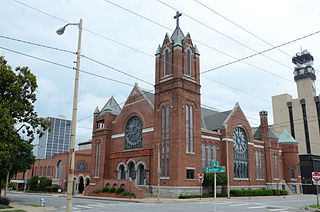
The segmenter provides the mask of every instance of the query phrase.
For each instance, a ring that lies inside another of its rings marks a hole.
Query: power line
[[[320,33],[320,31],[316,31],[316,32],[311,33],[293,40],[289,41],[273,47],[256,53],[233,61],[216,67],[202,72],[199,74],[202,74],[210,72],[214,70],[222,68],[238,62],[248,59],[253,57],[264,53],[281,47],[298,41],[314,35]]]
[[[194,21],[202,25],[215,32],[240,45],[254,52],[258,52],[258,51],[243,43],[225,34],[210,26],[205,23],[202,22],[185,13],[181,11],[184,15],[185,16]],[[291,67],[288,66],[266,55],[261,54],[261,55],[274,62],[287,68],[291,70]],[[170,5],[160,0],[155,0],[166,6],[172,9],[173,10],[178,11],[178,9],[173,7]]]
[[[107,40],[130,49],[147,56],[154,58],[154,55],[152,55],[138,49],[132,47],[103,35],[90,30],[85,28],[83,28],[83,30]],[[54,18],[63,22],[67,23],[69,22],[65,20],[57,17],[53,15],[36,8],[33,7],[20,2],[16,0],[12,0],[20,4],[32,9],[36,11]],[[279,78],[292,82],[292,81],[279,75],[275,74],[257,66],[244,61],[242,62],[244,63],[259,70]],[[206,47],[211,49],[223,55],[225,55],[234,59],[238,59],[237,58],[232,56],[217,49],[200,41],[193,39],[194,41],[199,43],[205,46]],[[151,22],[166,29],[168,29],[172,31],[173,30],[167,27],[141,15],[138,15],[138,17],[142,18],[145,20],[149,21],[151,20]],[[111,4],[118,7],[120,7],[119,8],[129,12],[131,10],[126,9],[123,7],[114,3]],[[138,14],[136,13],[131,11],[130,13],[136,15]]]

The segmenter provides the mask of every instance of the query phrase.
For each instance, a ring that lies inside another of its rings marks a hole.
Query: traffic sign
[[[320,172],[312,172],[312,180],[315,181],[320,181]]]
[[[198,176],[198,181],[203,181],[204,177],[204,174],[203,173],[199,173]]]
[[[213,161],[212,159],[211,164],[213,167],[218,167],[219,166],[219,162],[214,160]]]
[[[219,173],[226,172],[226,167],[224,166],[220,166],[222,167],[207,167],[206,169],[206,173]]]

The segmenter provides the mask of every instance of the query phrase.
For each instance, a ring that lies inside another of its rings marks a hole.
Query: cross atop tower
[[[182,12],[181,14],[179,11],[177,11],[175,17],[174,15],[174,19],[176,19],[176,26],[178,29],[179,25],[179,17],[182,16]]]

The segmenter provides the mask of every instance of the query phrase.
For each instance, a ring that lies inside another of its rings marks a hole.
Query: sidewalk
[[[18,204],[16,202],[10,203],[10,206],[14,208],[3,209],[3,211],[20,210],[25,210],[27,212],[40,212],[53,211],[56,209],[53,207],[35,207],[22,205]]]

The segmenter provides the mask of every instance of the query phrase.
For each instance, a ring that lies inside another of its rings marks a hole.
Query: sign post
[[[198,180],[200,184],[200,196],[202,196],[202,185],[204,178],[204,174],[203,173],[199,173],[198,176]],[[201,197],[200,198],[201,200]]]
[[[216,173],[219,173],[226,172],[226,167],[224,166],[219,166],[219,162],[218,162],[214,160],[212,160],[211,163],[212,167],[207,167],[206,169],[206,173],[214,173],[214,204],[215,202],[214,207],[214,211],[216,211],[216,191],[217,193],[216,184]]]
[[[312,179],[315,183],[316,181],[317,188],[316,186],[317,196],[317,207],[319,207],[319,189],[318,189],[320,178],[320,172],[312,172]]]

